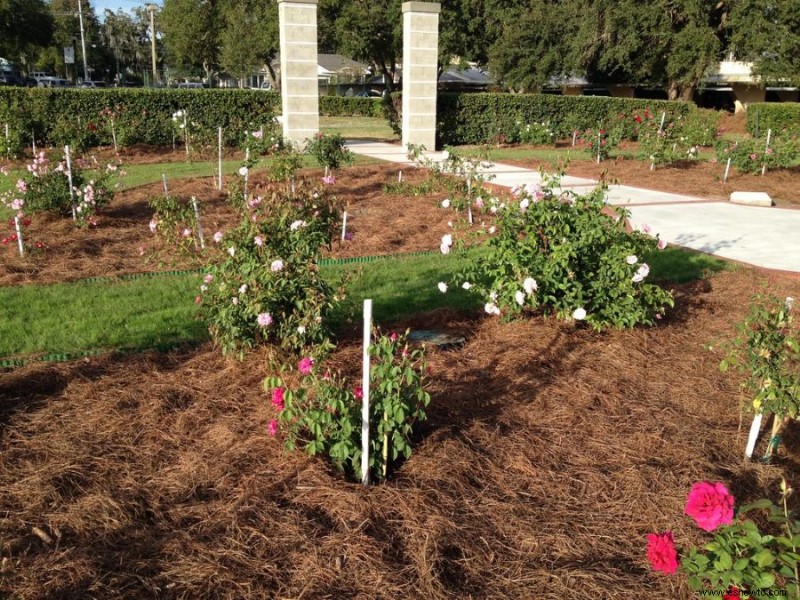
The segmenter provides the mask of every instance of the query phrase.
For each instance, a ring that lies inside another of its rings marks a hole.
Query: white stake
[[[730,156],[727,161],[723,179],[723,183],[726,183],[728,178],[731,165],[732,158]]]
[[[116,138],[114,122],[113,117],[110,121],[111,127],[112,137],[115,153],[118,152],[117,138]]]
[[[205,249],[204,236],[200,216],[199,205],[196,197],[192,195],[191,200],[195,216],[198,235],[200,243],[201,249]]]
[[[32,132],[32,150],[35,158],[36,152],[35,133],[36,132]]]
[[[572,145],[573,147],[576,146],[578,132],[577,131],[573,131],[572,141]]]
[[[15,215],[14,219],[18,245],[20,256],[24,256],[23,236],[21,226],[20,219],[20,215]]]
[[[347,220],[347,212],[345,209],[343,212],[343,221],[342,226],[341,241],[345,241],[346,234]]]
[[[167,181],[166,175],[162,173],[162,178],[164,193],[165,197],[169,195]]]
[[[363,337],[363,360],[362,389],[362,447],[361,464],[362,482],[365,486],[369,484],[369,419],[370,415],[369,398],[370,372],[370,356],[369,351],[371,340],[372,304],[372,299],[365,299],[363,306],[363,320],[364,324]]]
[[[760,413],[755,415],[750,428],[745,454],[748,459],[753,457],[752,456],[759,433],[763,415]]]
[[[247,169],[245,173],[244,180],[244,196],[246,202],[248,195],[249,173],[250,151],[247,147],[245,155],[245,164]]]
[[[222,191],[223,187],[222,162],[222,146],[223,130],[221,126],[218,129],[218,190]]]
[[[601,161],[601,153],[602,135],[599,131],[598,133],[598,145],[597,162],[598,165]]]
[[[768,129],[768,133],[766,142],[764,163],[762,167],[761,175],[764,176],[766,172],[766,156],[770,146],[771,136],[772,130],[770,129],[772,128]]]
[[[398,173],[398,183],[402,183],[403,178],[403,174],[401,169]]]
[[[10,154],[9,133],[9,126],[7,122],[5,125],[5,131],[6,149],[6,153],[8,157]]]
[[[468,204],[467,213],[468,211],[468,222],[471,226],[473,224],[472,203],[472,185],[471,178],[468,178],[467,182],[468,194],[467,200]]]
[[[184,128],[184,132],[186,152],[187,158],[189,155],[189,136],[187,124],[186,111],[184,111],[183,120]]]
[[[662,112],[662,115],[659,129],[659,133],[663,132],[665,122],[665,118],[666,116],[665,112]]]
[[[69,189],[71,201],[72,209],[72,216],[73,220],[76,220],[76,216],[73,185],[71,166],[71,162],[70,149],[68,145],[64,147],[67,166],[67,172]]]

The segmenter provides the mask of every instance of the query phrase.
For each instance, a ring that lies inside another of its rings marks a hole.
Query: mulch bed
[[[539,317],[508,324],[480,315],[441,310],[384,326],[395,329],[436,327],[463,334],[468,342],[460,349],[430,352],[432,401],[428,419],[415,430],[414,453],[385,484],[365,489],[334,472],[323,460],[284,450],[280,439],[268,436],[267,424],[275,415],[260,382],[272,372],[266,351],[253,352],[241,362],[225,359],[210,345],[164,353],[95,357],[59,364],[32,364],[0,375],[0,597],[33,599],[124,598],[582,598],[692,598],[682,578],[653,575],[645,557],[646,533],[672,529],[680,546],[707,540],[682,512],[689,487],[697,480],[725,481],[740,505],[765,496],[777,500],[782,475],[795,485],[800,471],[800,437],[790,429],[772,466],[742,460],[749,420],[742,422],[737,375],[719,373],[719,341],[732,337],[734,324],[745,316],[749,295],[767,281],[773,293],[800,296],[800,281],[743,267],[676,288],[676,308],[655,328],[597,334],[582,326]],[[156,249],[139,256],[138,245],[151,244],[146,197],[160,189],[156,186],[124,193],[103,214],[97,229],[74,233],[70,223],[40,221],[59,247],[17,267],[5,256],[1,284],[62,281],[86,276],[157,269],[166,252]],[[437,208],[438,198],[385,198],[381,188],[397,171],[372,165],[342,172],[335,183],[349,197],[355,240],[333,251],[338,256],[436,249],[453,213]],[[209,220],[223,228],[233,216],[205,179],[174,186],[176,193],[199,195]],[[343,331],[332,363],[345,372],[357,373],[361,353],[357,331]]]

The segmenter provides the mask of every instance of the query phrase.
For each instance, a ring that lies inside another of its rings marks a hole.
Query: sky
[[[101,20],[106,8],[115,12],[119,9],[128,10],[132,9],[138,6],[143,6],[147,3],[147,0],[90,0],[90,2],[94,8],[95,13]],[[158,5],[162,5],[164,0],[150,0],[151,3]]]

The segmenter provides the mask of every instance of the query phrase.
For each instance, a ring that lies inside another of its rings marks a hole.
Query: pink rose
[[[310,374],[312,370],[313,364],[314,362],[312,358],[306,357],[299,361],[297,366],[300,373],[304,375]]]
[[[687,499],[685,513],[694,519],[698,527],[708,532],[712,531],[720,525],[730,524],[733,520],[734,498],[722,482],[713,483],[707,482],[697,482],[692,486]]]
[[[279,410],[284,410],[284,390],[281,386],[272,391],[271,403]]]
[[[274,420],[271,420],[268,426],[268,431],[270,436],[274,437],[277,433],[279,429],[279,425],[277,420],[273,419]]]
[[[674,574],[677,570],[678,564],[677,553],[672,532],[666,532],[663,534],[648,534],[647,539],[647,557],[654,571],[661,571],[666,574]]]

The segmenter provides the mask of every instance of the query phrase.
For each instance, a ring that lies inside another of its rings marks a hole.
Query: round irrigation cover
[[[464,336],[450,332],[433,330],[415,330],[409,333],[408,338],[409,342],[423,344],[427,344],[434,345],[442,349],[459,347],[465,345],[465,340]]]

